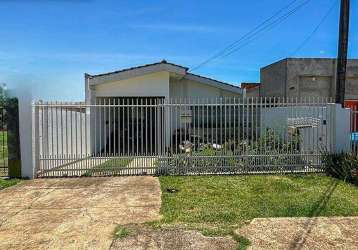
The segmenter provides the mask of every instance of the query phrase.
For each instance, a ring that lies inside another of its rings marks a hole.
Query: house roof
[[[260,83],[257,83],[255,82],[256,83],[250,82],[251,83],[247,82],[242,82],[241,84],[241,88],[244,89],[251,89],[256,88],[260,86]]]
[[[217,80],[207,77],[191,73],[188,72],[189,68],[162,60],[162,61],[150,64],[142,65],[125,69],[104,73],[92,75],[86,73],[85,77],[90,80],[89,83],[91,85],[95,85],[116,80],[122,80],[157,72],[165,71],[179,75],[186,79],[195,81],[215,87],[229,91],[238,93],[242,93],[242,89],[239,87],[232,84]]]
[[[186,71],[190,69],[188,68],[183,66],[168,62],[166,60],[162,60],[162,61],[154,63],[137,66],[124,69],[110,72],[98,74],[93,75],[87,74],[88,75],[93,78],[96,77],[104,76],[109,75],[121,73],[128,71],[130,71],[143,68],[150,67],[158,65],[162,65],[164,64],[169,65],[174,67],[178,67],[183,69]]]

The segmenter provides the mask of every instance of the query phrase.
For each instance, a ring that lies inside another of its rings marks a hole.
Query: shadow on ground
[[[300,250],[306,241],[307,237],[311,234],[313,226],[317,225],[318,218],[317,217],[321,215],[321,213],[326,207],[339,182],[337,179],[332,179],[326,189],[324,193],[323,193],[318,201],[313,207],[308,216],[311,219],[307,219],[307,220],[304,225],[303,230],[294,240],[291,244],[290,249],[296,250]]]

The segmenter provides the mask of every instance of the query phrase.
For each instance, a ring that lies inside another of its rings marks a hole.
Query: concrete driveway
[[[140,223],[160,219],[159,213],[161,200],[160,184],[157,178],[148,176],[139,177],[91,178],[41,179],[26,181],[16,186],[0,191],[0,249],[109,249],[112,242],[113,232],[117,224]]]
[[[349,250],[358,249],[358,217],[316,217],[308,218],[304,217],[298,218],[259,218],[252,220],[250,224],[244,226],[235,232],[248,238],[253,243],[249,249],[288,249],[297,250],[322,249],[326,250],[345,249]]]

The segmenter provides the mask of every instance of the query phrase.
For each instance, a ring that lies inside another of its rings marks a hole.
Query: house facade
[[[162,98],[166,99],[185,98],[210,98],[233,97],[238,97],[242,96],[242,89],[235,85],[194,74],[188,72],[188,68],[178,65],[166,62],[166,61],[136,67],[113,72],[95,75],[85,74],[86,104],[95,104],[99,99],[116,97],[147,98]]]
[[[241,97],[243,92],[241,88],[224,82],[194,74],[188,72],[188,68],[164,61],[160,62],[103,74],[93,75],[85,74],[86,98],[86,104],[92,105],[97,104],[96,108],[91,110],[91,127],[96,128],[91,131],[91,145],[95,145],[94,152],[111,152],[118,149],[139,153],[144,146],[148,145],[157,152],[163,149],[156,146],[170,147],[170,138],[175,134],[182,133],[182,131],[193,126],[193,120],[194,112],[193,107],[185,106],[178,108],[167,106],[163,108],[159,104],[165,102],[184,103],[193,102],[208,103],[208,100]],[[208,119],[207,111],[200,113],[198,120],[203,121]],[[130,142],[139,138],[136,145],[132,148],[126,147],[132,143]],[[110,142],[117,141],[126,142],[121,146]],[[114,113],[115,108],[108,108],[108,105],[120,105]],[[154,141],[150,138],[159,138]]]

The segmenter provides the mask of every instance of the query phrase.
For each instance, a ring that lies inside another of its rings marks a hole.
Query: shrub
[[[327,175],[344,180],[345,181],[350,182],[356,185],[358,185],[358,156],[356,155],[345,153],[340,153],[336,154],[326,154],[323,159],[325,167],[325,171]]]

